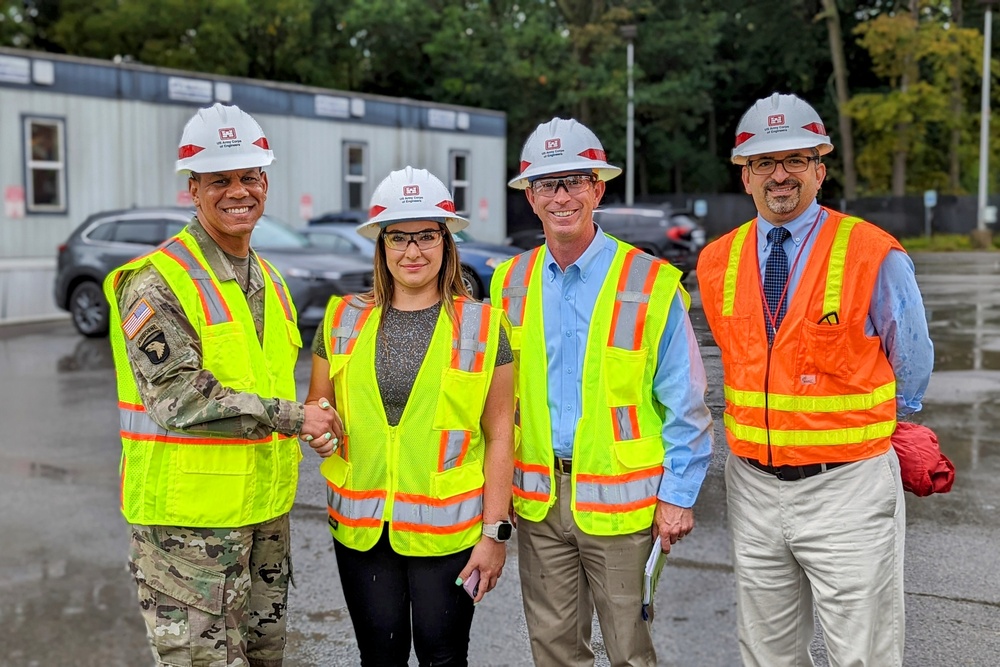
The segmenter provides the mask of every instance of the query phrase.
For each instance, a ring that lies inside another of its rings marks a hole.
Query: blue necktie
[[[766,261],[764,281],[764,290],[768,307],[774,318],[775,324],[773,329],[765,312],[766,325],[769,344],[773,342],[776,330],[780,325],[786,311],[788,298],[781,300],[787,282],[789,270],[788,258],[783,248],[783,243],[791,236],[790,232],[782,227],[776,227],[768,232],[768,239],[771,244],[771,250]]]

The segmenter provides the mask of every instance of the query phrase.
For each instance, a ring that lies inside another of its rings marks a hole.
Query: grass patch
[[[900,239],[900,242],[908,252],[919,251],[946,252],[951,251],[969,251],[974,250],[970,236],[965,234],[936,234],[929,237],[923,236]],[[1000,248],[1000,237],[996,237],[993,242],[993,249]]]

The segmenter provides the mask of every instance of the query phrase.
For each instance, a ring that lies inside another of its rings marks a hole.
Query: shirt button
[[[571,300],[571,295],[567,294],[564,297],[565,300],[567,301]]]
[[[566,412],[571,412],[572,410],[572,406],[568,405],[567,405],[565,409]]]
[[[572,368],[571,367],[567,367],[566,369],[566,373],[569,374],[573,373],[572,372]]]
[[[568,330],[564,332],[565,336],[568,338],[572,337],[573,333],[572,332]]]

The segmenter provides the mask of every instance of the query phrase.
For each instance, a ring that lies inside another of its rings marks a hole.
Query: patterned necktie
[[[768,232],[768,239],[771,244],[771,250],[765,265],[764,289],[768,307],[774,318],[775,325],[773,329],[765,312],[766,325],[769,344],[773,342],[776,330],[780,325],[787,308],[787,299],[781,300],[787,282],[789,270],[788,258],[783,248],[783,243],[791,236],[790,232],[782,227],[776,227]]]

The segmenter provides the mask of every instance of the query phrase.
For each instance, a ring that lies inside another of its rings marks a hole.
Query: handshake
[[[344,435],[343,424],[338,413],[326,398],[321,397],[314,403],[305,403],[305,417],[299,435],[300,439],[307,443],[323,458],[331,456],[343,439]]]

